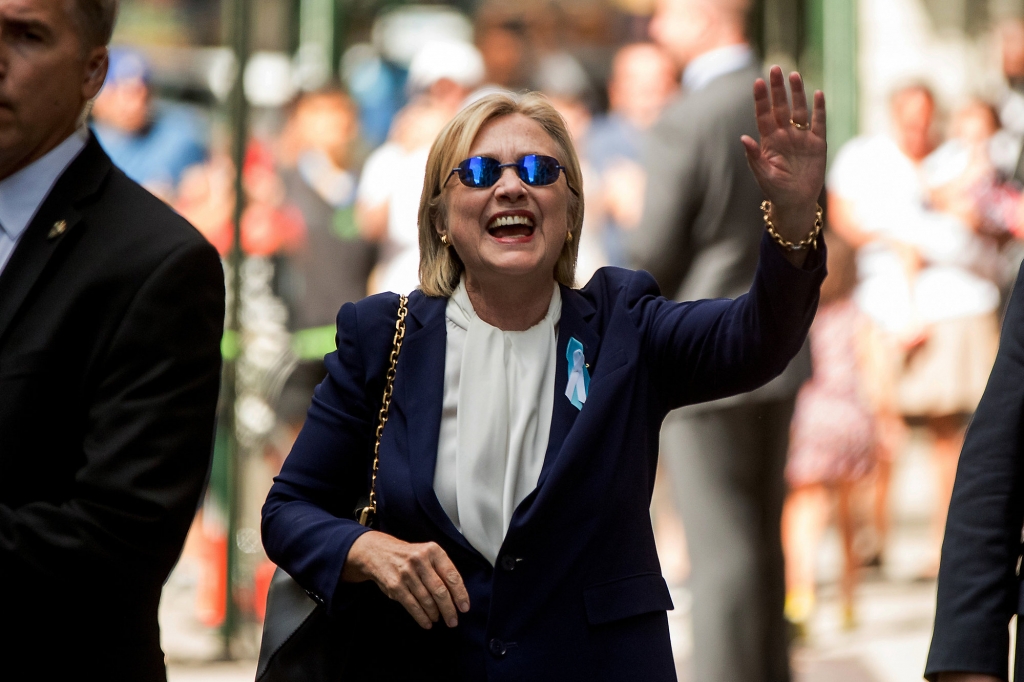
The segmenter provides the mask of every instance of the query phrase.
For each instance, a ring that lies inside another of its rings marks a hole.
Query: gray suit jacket
[[[665,295],[680,301],[723,297],[734,298],[748,291],[758,263],[758,251],[764,227],[759,206],[764,198],[747,164],[740,138],[744,133],[758,140],[751,86],[760,73],[754,66],[718,77],[701,90],[683,94],[668,106],[649,136],[645,160],[648,177],[642,224],[631,240],[631,251],[635,267],[651,272]],[[752,402],[763,402],[793,397],[810,374],[810,355],[807,343],[781,376],[757,391],[686,409],[695,410]]]

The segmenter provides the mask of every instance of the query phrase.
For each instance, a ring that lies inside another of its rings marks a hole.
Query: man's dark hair
[[[75,22],[79,25],[83,41],[88,47],[104,46],[109,44],[113,32],[118,10],[119,0],[69,0],[73,5],[72,11]]]

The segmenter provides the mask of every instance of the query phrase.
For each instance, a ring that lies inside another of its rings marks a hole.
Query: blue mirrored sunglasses
[[[525,184],[532,186],[543,186],[553,184],[565,169],[554,157],[531,154],[523,157],[516,162],[503,164],[491,157],[479,156],[468,158],[451,171],[445,182],[445,186],[453,174],[457,174],[463,185],[473,188],[485,188],[493,186],[499,179],[504,168],[515,168],[518,176]],[[578,192],[567,183],[567,187],[578,196]]]

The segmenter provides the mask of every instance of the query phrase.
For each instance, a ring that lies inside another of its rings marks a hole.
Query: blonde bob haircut
[[[468,156],[474,140],[483,126],[493,119],[514,114],[524,115],[539,124],[549,135],[558,149],[559,161],[565,168],[565,179],[559,178],[558,183],[565,181],[580,194],[568,193],[568,226],[572,238],[564,243],[553,273],[557,282],[569,287],[575,286],[575,270],[584,210],[580,164],[564,120],[547,99],[538,92],[521,93],[501,92],[488,95],[464,108],[442,130],[430,149],[418,215],[420,255],[419,273],[422,291],[429,296],[450,297],[458,285],[465,266],[453,248],[446,246],[441,242],[437,227],[445,228],[447,206],[443,188],[453,168]]]

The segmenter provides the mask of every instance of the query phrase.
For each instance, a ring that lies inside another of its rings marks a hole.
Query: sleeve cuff
[[[940,617],[936,623],[926,665],[925,677],[934,682],[942,672],[958,672],[988,675],[1006,680],[1012,661],[1008,661],[1010,639],[1009,627],[962,623],[955,626]]]
[[[331,594],[326,601],[328,612],[332,614],[340,614],[350,607],[356,597],[365,590],[365,583],[350,583],[342,581],[342,574],[347,557],[351,547],[359,537],[373,529],[359,526],[359,528],[351,532],[339,549],[339,553],[344,554],[338,570],[336,581]]]
[[[824,233],[820,233],[812,246],[808,251],[807,257],[801,267],[797,267],[785,258],[785,250],[770,237],[766,230],[762,235],[761,254],[762,262],[771,262],[795,272],[804,272],[814,274],[818,274],[826,267],[827,251],[825,244]]]
[[[769,302],[779,319],[792,319],[794,315],[802,318],[808,314],[813,318],[820,287],[827,273],[827,250],[823,238],[819,236],[816,247],[810,250],[803,265],[799,267],[790,262],[785,256],[784,250],[765,232],[762,237],[757,279],[760,284],[769,295]]]

